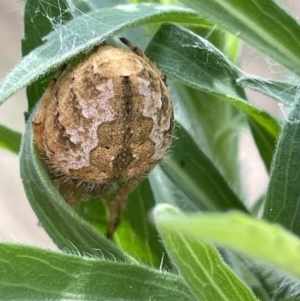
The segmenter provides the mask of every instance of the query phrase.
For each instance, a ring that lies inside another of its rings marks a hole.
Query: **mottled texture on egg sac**
[[[103,184],[120,181],[125,181],[145,175],[162,159],[171,143],[174,129],[173,114],[173,108],[162,73],[148,60],[131,51],[104,44],[97,47],[80,63],[74,68],[65,72],[48,87],[39,106],[33,122],[33,127],[36,145],[41,153],[47,157],[47,161],[64,175],[82,182]]]

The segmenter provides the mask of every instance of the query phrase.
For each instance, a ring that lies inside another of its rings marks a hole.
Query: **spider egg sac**
[[[171,143],[174,130],[173,109],[168,90],[164,80],[164,76],[140,50],[134,47],[130,51],[105,44],[98,46],[77,65],[72,69],[66,71],[49,85],[38,107],[33,122],[34,139],[41,156],[49,167],[61,176],[81,183],[109,185],[119,181],[127,181],[145,176],[163,157]],[[133,46],[128,42],[129,47]]]

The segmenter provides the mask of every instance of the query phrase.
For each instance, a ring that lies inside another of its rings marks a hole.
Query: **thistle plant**
[[[297,78],[300,73],[300,26],[297,20],[272,0],[256,0],[250,1],[222,0],[140,1],[108,1],[26,0],[24,15],[24,38],[22,42],[23,58],[2,81],[0,87],[0,104],[22,88],[26,87],[28,106],[26,114],[26,129],[22,136],[3,126],[0,127],[0,145],[20,155],[20,174],[28,200],[42,226],[60,250],[55,252],[39,248],[4,242],[0,242],[0,300],[261,300],[300,300],[300,211],[298,206],[300,191],[300,105]],[[109,194],[100,199],[92,197],[73,208],[66,203],[42,162],[33,137],[32,122],[36,106],[58,69],[66,63],[69,69],[77,65],[96,46],[104,42],[120,47],[119,37],[125,37],[140,48],[164,75],[175,110],[175,130],[173,142],[169,153],[129,195],[123,220],[110,242],[105,235],[108,218]],[[238,136],[246,127],[251,133],[270,178],[266,193],[255,203],[255,210],[245,201],[238,157]],[[247,42],[286,69],[286,80],[276,81],[241,73],[239,64],[241,42]],[[246,87],[267,95],[289,108],[290,112],[282,122],[248,101],[244,91]]]

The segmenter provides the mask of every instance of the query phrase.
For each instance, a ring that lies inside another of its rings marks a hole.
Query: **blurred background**
[[[38,224],[38,220],[30,207],[25,195],[19,173],[18,157],[11,153],[0,148],[0,241],[7,241],[38,245],[45,248],[55,248],[54,244],[44,231]],[[23,2],[19,0],[0,0],[0,81],[6,75],[21,58],[21,39],[23,35]],[[261,161],[250,134],[247,131],[240,134],[240,158],[245,197],[248,203],[252,203],[264,193],[267,185],[268,177],[265,169]],[[277,66],[266,57],[247,45],[243,45],[241,67],[245,73],[280,79],[283,73],[281,68]],[[11,98],[0,107],[0,123],[22,133],[24,129],[24,118],[23,113],[26,109],[26,100],[25,91],[23,90]],[[252,91],[246,91],[250,101],[267,110],[275,116],[281,118],[282,114],[278,104],[273,100]],[[300,14],[300,1],[294,0],[282,0],[278,1],[297,18]]]

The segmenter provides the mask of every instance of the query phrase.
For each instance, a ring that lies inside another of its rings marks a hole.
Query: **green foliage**
[[[214,165],[195,143],[186,130],[179,124],[175,133],[177,138],[173,144],[171,157],[165,159],[161,165],[161,169],[176,186],[179,189],[186,195],[198,210],[220,211],[224,211],[232,209],[238,209],[247,212],[245,205],[239,199]],[[205,186],[200,184],[205,182]]]
[[[279,223],[297,235],[300,236],[300,210],[299,206],[300,194],[300,189],[299,185],[300,177],[300,163],[299,159],[300,147],[300,141],[298,138],[300,135],[300,104],[299,99],[297,99],[288,117],[289,119],[284,126],[282,130],[282,133],[275,152],[271,171],[268,191],[265,199],[264,218],[272,222]]]
[[[241,1],[237,0],[182,0],[183,6],[173,1],[149,1],[145,3],[121,1],[102,1],[26,0],[24,18],[25,37],[22,42],[23,60],[5,77],[0,86],[0,104],[21,88],[27,87],[28,109],[26,129],[21,142],[20,134],[0,125],[0,146],[16,153],[20,150],[20,172],[27,197],[40,222],[61,252],[51,252],[41,249],[6,243],[0,243],[0,300],[241,300],[298,300],[300,293],[299,289],[300,235],[299,185],[300,175],[300,107],[297,84],[250,77],[239,79],[239,39],[246,41],[297,75],[300,69],[300,24],[272,0]],[[117,44],[118,36],[127,36],[140,48],[147,44],[145,52],[166,75],[175,107],[176,127],[175,139],[169,154],[130,195],[124,218],[111,243],[103,235],[107,222],[106,200],[91,199],[81,204],[74,210],[65,203],[41,163],[33,142],[31,122],[35,106],[56,70],[64,63],[74,64],[95,46],[106,40]],[[270,181],[266,196],[259,203],[262,218],[257,219],[258,209],[251,210],[244,201],[238,158],[238,137],[240,129],[250,129],[266,167],[270,170]],[[248,87],[268,95],[292,109],[282,129],[280,123],[266,112],[248,102],[243,87]],[[148,215],[155,208],[153,216]]]
[[[232,212],[224,214],[210,213],[203,215],[199,214],[179,215],[173,207],[167,207],[161,205],[156,208],[155,215],[155,219],[160,232],[168,230],[167,234],[173,238],[177,236],[194,242],[201,239],[209,240],[221,245],[230,247],[252,257],[263,261],[294,277],[300,278],[300,273],[298,265],[300,258],[299,247],[300,249],[300,240],[280,226],[267,223],[266,221],[255,219],[240,213]],[[168,250],[171,254],[176,251]],[[288,254],[288,256],[282,256],[282,254]],[[173,232],[175,232],[174,235],[169,234]],[[251,241],[248,240],[251,235]],[[201,242],[202,246],[205,243]]]
[[[72,16],[67,9],[68,8],[66,0],[59,1],[59,7],[56,0],[50,0],[46,2],[36,1],[26,1],[24,11],[25,9],[24,18],[24,37],[22,41],[22,55],[23,57],[30,53],[31,51],[44,43],[43,38],[52,31],[54,26],[58,26],[71,19]],[[45,75],[44,80],[40,80],[39,82],[35,82],[26,89],[29,108],[33,107],[36,102],[40,99],[49,83],[49,81],[54,73]],[[51,22],[58,22],[58,25]]]
[[[105,238],[97,233],[98,232],[82,219],[66,204],[49,178],[40,161],[36,150],[33,143],[33,136],[31,124],[31,119],[29,119],[26,125],[26,130],[23,136],[20,158],[20,171],[25,191],[29,201],[39,220],[52,239],[61,250],[67,249],[74,253],[78,253],[82,255],[87,254],[91,254],[100,257],[122,260],[126,260],[127,256],[118,249]]]
[[[243,87],[247,87],[262,93],[271,97],[275,99],[281,103],[287,106],[292,106],[297,98],[299,93],[298,90],[298,86],[292,83],[282,81],[266,79],[262,78],[254,77],[249,77],[245,78],[241,78],[236,82]]]
[[[2,125],[0,125],[0,147],[8,150],[15,153],[18,153],[20,149],[21,138],[21,134],[10,129]]]
[[[300,28],[298,22],[282,8],[278,6],[277,2],[270,0],[263,1],[257,0],[253,0],[249,3],[244,1],[234,0],[213,0],[209,1],[203,0],[181,0],[181,2],[194,9],[204,18],[207,19],[238,36],[261,51],[267,54],[276,61],[297,74],[299,74],[300,58],[299,60],[300,43],[298,38],[300,33]]]
[[[165,205],[158,206],[154,215],[158,229],[165,244],[167,250],[185,280],[199,300],[225,300],[239,300],[244,301],[249,300],[257,300],[250,290],[233,272],[224,262],[221,258],[216,248],[212,245],[204,241],[200,241],[197,237],[199,227],[190,227],[186,234],[182,229],[181,214],[171,207],[165,208]],[[163,215],[169,215],[171,210],[174,220],[174,224],[166,227],[166,222]],[[227,286],[222,286],[225,281]],[[179,225],[175,225],[178,221]],[[193,219],[188,219],[189,222]],[[196,238],[193,237],[193,233]]]
[[[83,257],[44,250],[26,246],[3,243],[0,246],[1,269],[0,280],[0,295],[2,300],[90,300],[100,301],[103,300],[149,300],[149,296],[155,300],[176,300],[190,301],[195,299],[180,276],[148,268],[141,265],[131,264],[93,258],[89,256]]]
[[[232,164],[232,155],[227,159],[223,151],[221,155],[216,154],[216,150],[224,148],[229,149],[233,154],[233,150],[230,146],[232,134],[236,132],[235,126],[239,126],[237,122],[233,122],[231,118],[238,118],[232,109],[228,112],[228,107],[224,100],[246,114],[254,135],[259,135],[264,137],[265,141],[258,145],[259,150],[264,153],[263,158],[267,167],[270,166],[272,156],[273,148],[268,148],[269,144],[274,146],[275,140],[278,136],[280,128],[276,120],[265,112],[247,102],[243,90],[235,84],[238,77],[237,67],[220,51],[208,41],[190,31],[171,25],[162,25],[146,49],[146,53],[161,69],[166,74],[195,90],[193,94],[198,90],[209,94],[213,96],[211,100],[207,99],[206,102],[216,101],[219,97],[222,101],[221,104],[214,104],[213,109],[218,105],[220,112],[219,116],[220,124],[216,124],[214,131],[205,130],[207,137],[207,147],[210,148],[216,160],[221,161],[223,165],[228,160],[224,170],[229,170],[225,177],[230,181],[234,181],[231,175],[235,174],[233,170],[229,169]],[[214,141],[216,133],[223,136],[226,142],[221,145],[211,145],[210,141]],[[202,114],[203,106],[197,110],[197,115],[195,119],[204,119],[208,113]],[[200,128],[213,126],[211,120],[206,120],[201,124]],[[186,97],[181,97],[181,108],[186,102]],[[200,94],[199,97],[208,98],[205,94]],[[193,66],[191,69],[185,66]],[[193,99],[198,96],[193,95]],[[201,140],[202,147],[204,146]]]
[[[82,52],[91,50],[94,45],[99,44],[107,38],[120,32],[128,28],[135,26],[160,22],[174,22],[196,24],[201,25],[201,18],[192,10],[176,7],[171,7],[167,10],[165,6],[156,5],[152,6],[140,4],[139,6],[132,5],[127,7],[120,6],[93,11],[89,14],[82,15],[59,27],[54,29],[47,37],[47,42],[28,54],[7,76],[2,83],[0,89],[0,104],[13,94],[22,88],[30,84],[54,69],[59,67],[65,62]]]

